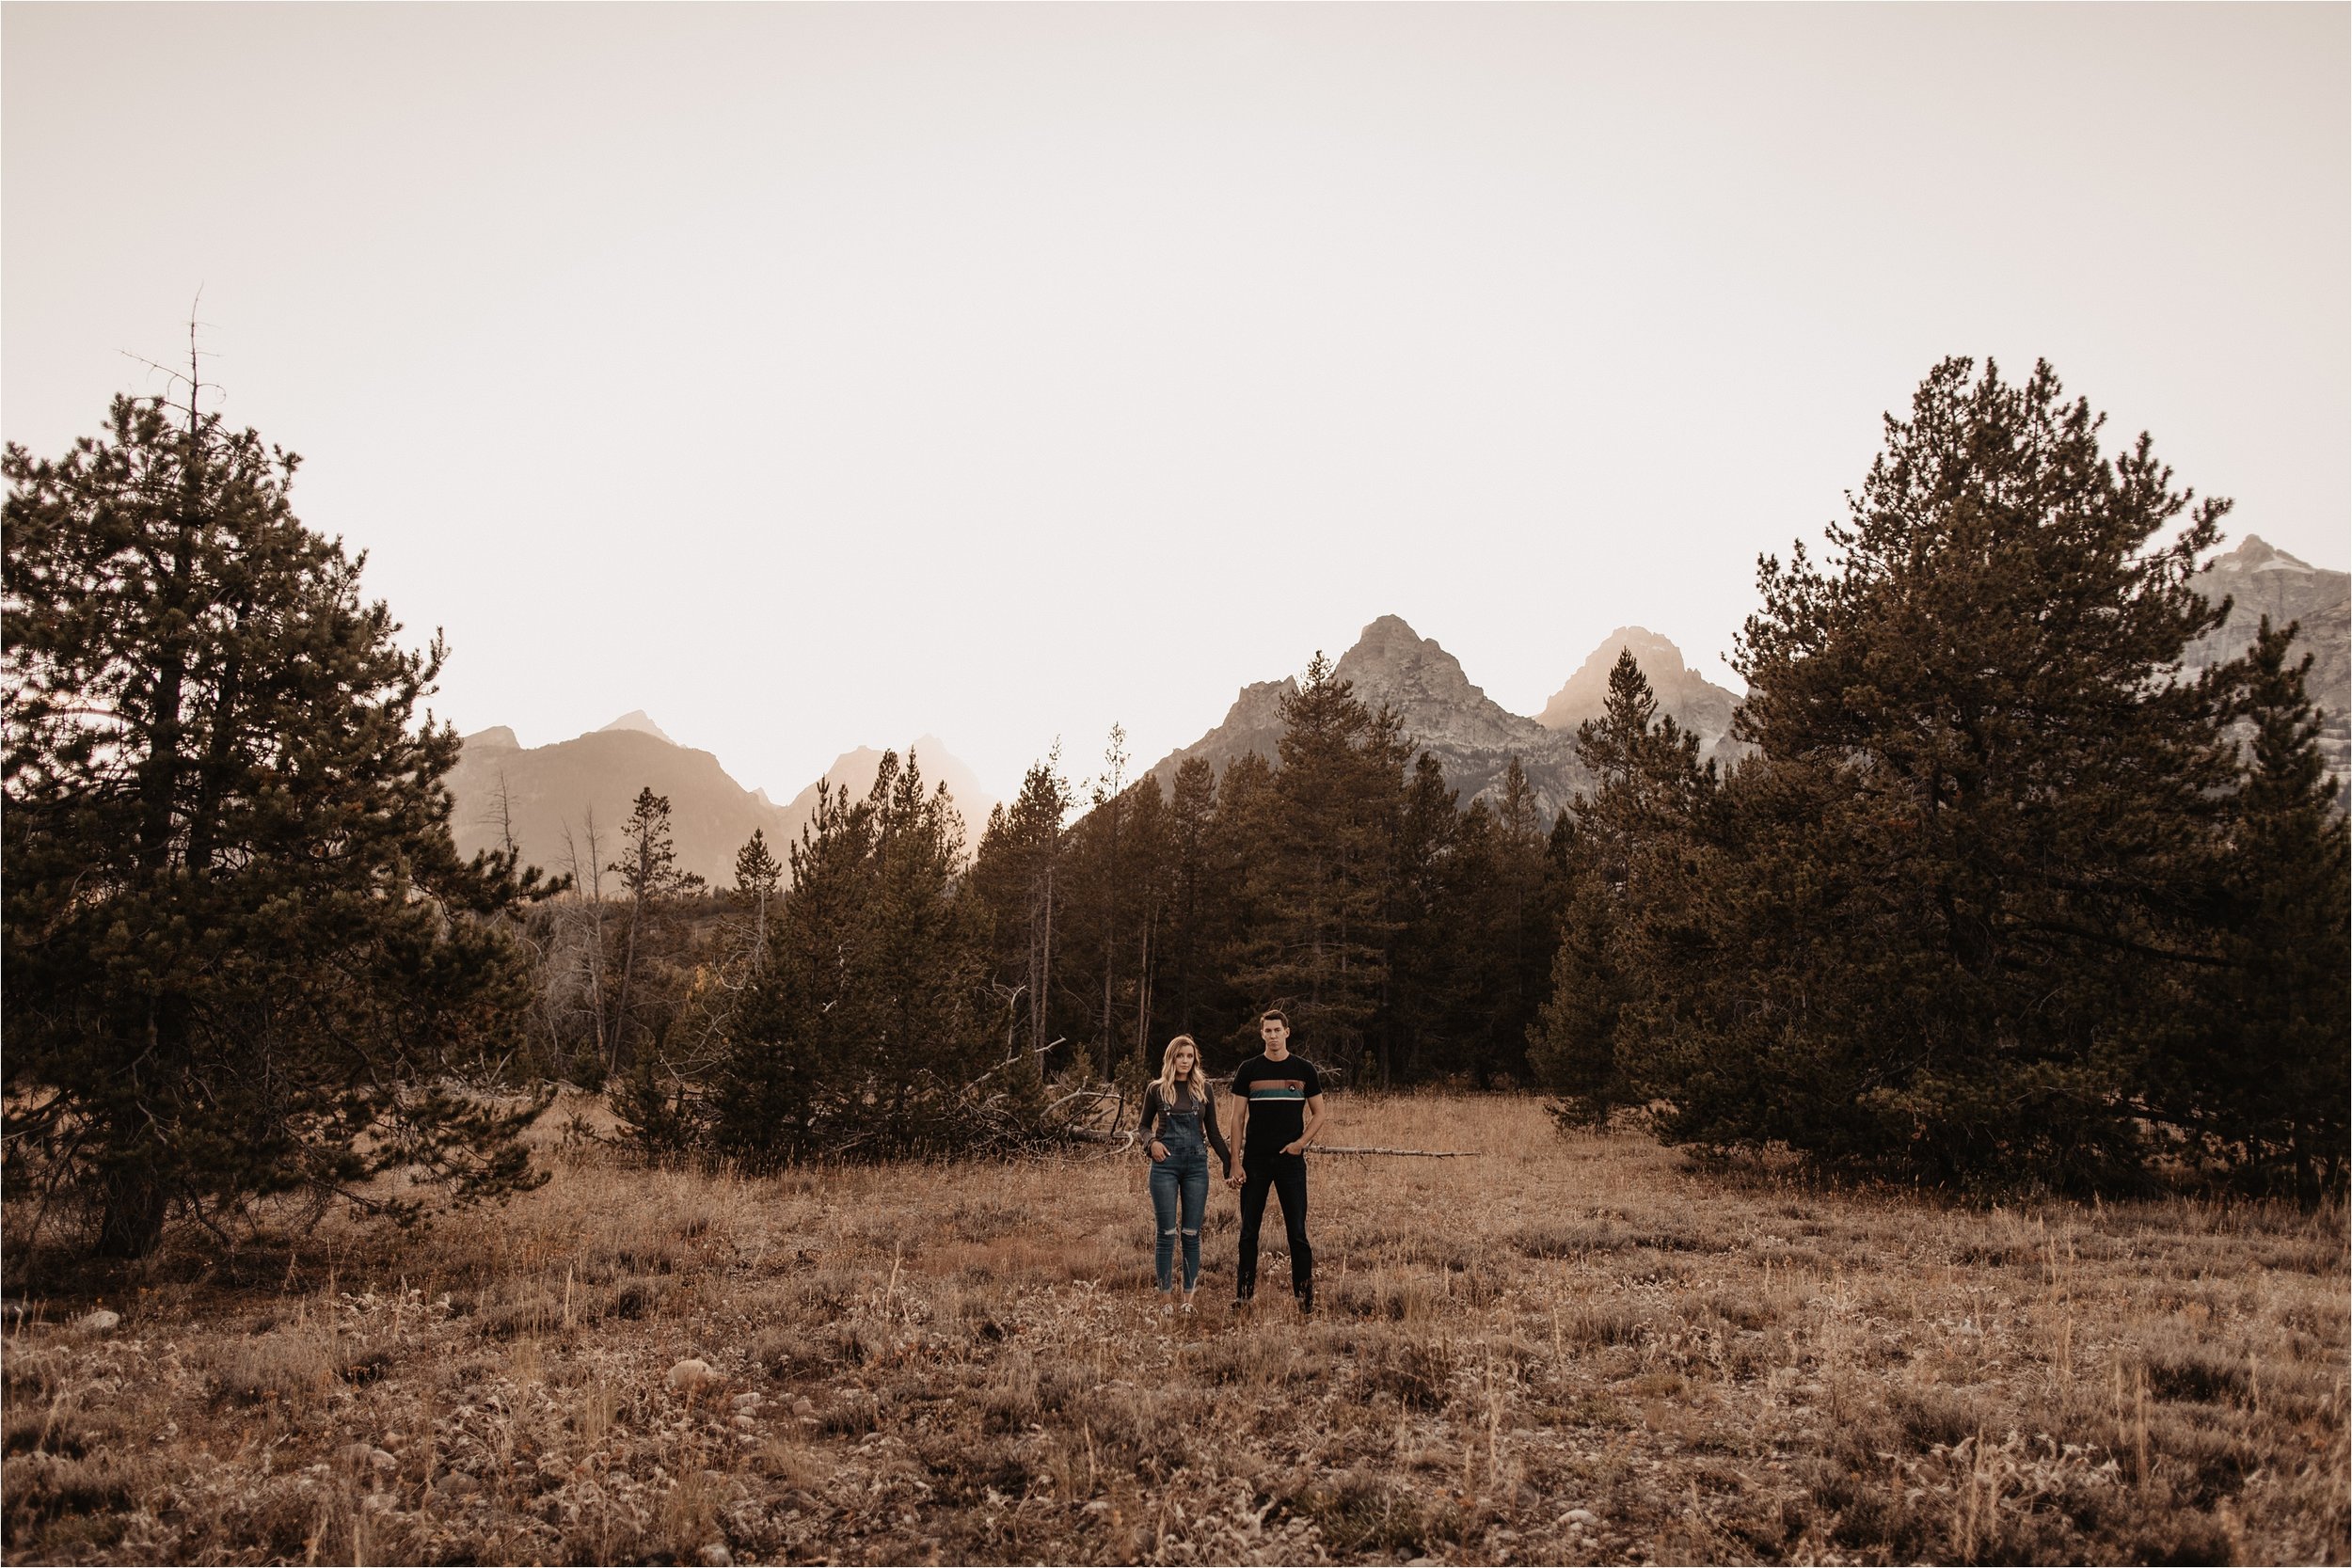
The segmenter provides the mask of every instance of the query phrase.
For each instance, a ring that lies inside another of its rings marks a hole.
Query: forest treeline
[[[2191,583],[2228,507],[2175,487],[2145,440],[2110,461],[2098,451],[2099,421],[2042,366],[2021,386],[1954,360],[1928,380],[1830,538],[1830,559],[1766,560],[1734,660],[1750,688],[1736,731],[1754,750],[1725,775],[1663,714],[1629,654],[1613,671],[1606,711],[1576,738],[1592,788],[1547,823],[1515,765],[1493,798],[1463,801],[1390,713],[1368,707],[1319,656],[1285,705],[1279,752],[1127,784],[1119,736],[1083,796],[1051,757],[1033,768],[961,870],[952,818],[895,757],[867,800],[832,800],[792,854],[762,961],[694,1053],[639,1070],[670,1084],[662,1133],[755,1159],[822,1151],[847,1105],[870,1139],[878,1106],[946,1104],[899,1079],[1015,1085],[1143,1073],[1167,1037],[1193,1034],[1216,1064],[1246,1054],[1257,1008],[1287,1007],[1303,1046],[1355,1085],[1536,1085],[1590,1120],[1630,1108],[1667,1138],[1718,1150],[1781,1146],[1822,1163],[1940,1182],[2131,1188],[2163,1169],[2200,1170],[2317,1196],[2345,1175],[2347,1032],[2344,825],[2288,628],[2266,624],[2240,657],[2182,679],[2181,651],[2225,617]]]
[[[730,889],[622,885],[613,897],[554,898],[524,916],[519,927],[540,960],[535,1055],[551,1075],[627,1081],[617,1097],[658,1139],[761,1159],[834,1150],[850,1138],[893,1147],[952,1145],[996,1127],[932,1125],[975,1108],[941,1091],[993,1076],[1009,1126],[1055,1083],[1141,1082],[1173,1034],[1193,1033],[1217,1066],[1247,1054],[1261,997],[1280,1000],[1318,1055],[1353,1085],[1530,1085],[1529,1031],[1549,991],[1574,824],[1543,822],[1515,765],[1498,804],[1462,801],[1436,767],[1317,659],[1290,705],[1279,760],[1248,755],[1219,773],[1194,758],[1165,794],[1152,777],[1079,794],[1052,760],[1036,765],[968,855],[946,795],[925,787],[918,757],[887,756],[866,798],[830,791],[781,866],[761,834],[745,845]],[[622,837],[618,865],[667,862],[664,800],[646,793]],[[1104,774],[1118,779],[1117,739]]]
[[[1091,783],[1042,759],[974,846],[915,757],[888,759],[866,797],[829,791],[797,843],[747,842],[723,889],[675,869],[665,800],[644,790],[625,823],[578,823],[551,879],[522,866],[513,843],[462,864],[449,846],[451,731],[417,719],[442,655],[401,653],[388,610],[358,598],[358,565],[292,515],[293,459],[192,409],[119,399],[107,430],[56,463],[7,455],[7,1155],[12,1193],[135,1255],[177,1213],[226,1234],[272,1196],[398,1208],[375,1178],[419,1167],[488,1196],[533,1180],[512,1139],[556,1079],[604,1086],[650,1148],[749,1164],[1014,1147],[1062,1136],[1088,1084],[1141,1077],[1177,1032],[1230,1064],[1262,1006],[1289,1008],[1301,1048],[1354,1086],[1452,1083],[1545,1089],[1569,1119],[1631,1115],[1664,1138],[1712,1151],[1783,1148],[1821,1165],[1945,1183],[2122,1190],[2178,1176],[2321,1196],[2344,1182],[2347,1096],[2346,830],[2288,626],[2188,678],[2180,655],[2226,614],[2191,586],[2229,508],[2176,486],[2146,440],[2104,456],[2098,419],[2042,365],[2021,384],[1953,359],[1927,378],[1817,558],[1766,559],[1733,661],[1747,683],[1735,768],[1705,766],[1627,656],[1576,746],[1593,787],[1546,822],[1515,766],[1492,798],[1464,801],[1402,728],[1316,659],[1286,706],[1279,754],[1129,781],[1119,734]]]

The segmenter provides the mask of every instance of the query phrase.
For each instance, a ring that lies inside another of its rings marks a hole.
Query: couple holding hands
[[[1166,1311],[1174,1309],[1173,1266],[1181,1236],[1184,1311],[1190,1312],[1200,1273],[1200,1239],[1210,1182],[1209,1152],[1213,1148],[1224,1165],[1228,1184],[1239,1189],[1241,1215],[1234,1308],[1242,1308],[1254,1294],[1261,1227],[1269,1190],[1279,1198],[1288,1242],[1294,1291],[1302,1311],[1313,1310],[1312,1257],[1306,1229],[1307,1179],[1304,1152],[1324,1121],[1321,1083],[1315,1066],[1288,1051],[1290,1026],[1283,1012],[1271,1008],[1259,1019],[1263,1053],[1241,1065],[1230,1084],[1233,1121],[1230,1145],[1217,1121],[1211,1085],[1191,1036],[1178,1036],[1166,1046],[1160,1076],[1145,1091],[1137,1141],[1151,1158],[1150,1188],[1156,1219],[1155,1275]]]

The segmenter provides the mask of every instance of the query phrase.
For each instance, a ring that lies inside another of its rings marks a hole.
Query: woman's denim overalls
[[[1167,1150],[1167,1158],[1152,1161],[1149,1180],[1157,1226],[1154,1264],[1157,1287],[1164,1291],[1169,1288],[1174,1251],[1180,1227],[1180,1196],[1184,1290],[1189,1293],[1197,1287],[1200,1263],[1200,1237],[1210,1180],[1208,1155],[1201,1121],[1203,1111],[1187,1087],[1179,1087],[1184,1105],[1166,1104],[1162,1110],[1155,1137]]]

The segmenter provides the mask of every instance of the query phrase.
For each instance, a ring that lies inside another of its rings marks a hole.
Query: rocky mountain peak
[[[1667,638],[1639,626],[1625,626],[1608,635],[1547,705],[1537,721],[1549,729],[1572,734],[1584,721],[1599,717],[1605,705],[1609,675],[1622,651],[1630,651],[1658,699],[1661,711],[1672,715],[1679,725],[1699,735],[1703,755],[1715,756],[1727,736],[1739,701],[1735,693],[1709,681],[1688,666],[1678,647]]]
[[[1333,673],[1353,685],[1355,696],[1369,708],[1389,707],[1397,713],[1412,744],[1438,756],[1449,783],[1470,799],[1497,789],[1512,757],[1519,758],[1546,815],[1566,802],[1576,784],[1571,745],[1529,719],[1506,711],[1469,680],[1458,659],[1433,640],[1422,638],[1401,616],[1383,615],[1365,626],[1359,639],[1335,664]],[[1247,685],[1220,725],[1199,741],[1164,758],[1151,770],[1166,789],[1184,758],[1199,755],[1220,769],[1247,752],[1276,759],[1282,732],[1281,701],[1297,689],[1295,678]]]
[[[1386,614],[1365,626],[1357,643],[1335,665],[1335,675],[1354,683],[1367,702],[1386,701],[1402,711],[1426,705],[1484,702],[1485,692],[1469,681],[1459,660],[1433,640],[1421,638],[1401,617]]]
[[[1602,711],[1609,677],[1621,651],[1630,651],[1655,691],[1667,685],[1678,686],[1691,674],[1678,646],[1664,637],[1639,626],[1622,626],[1606,636],[1537,717],[1549,728],[1569,729]]]
[[[2207,565],[2207,570],[2220,572],[2287,572],[2314,575],[2319,569],[2249,533],[2235,548],[2218,557]]]
[[[598,733],[617,731],[634,731],[648,734],[665,742],[676,744],[642,708],[626,714],[602,727]]]
[[[2184,651],[2184,664],[2192,673],[2236,656],[2251,641],[2264,615],[2275,626],[2297,625],[2296,654],[2310,653],[2314,662],[2306,678],[2308,694],[2322,710],[2321,752],[2340,783],[2352,777],[2352,577],[2342,571],[2318,568],[2249,533],[2233,549],[2212,561],[2193,584],[2211,601],[2229,600],[2233,609],[2226,623]]]

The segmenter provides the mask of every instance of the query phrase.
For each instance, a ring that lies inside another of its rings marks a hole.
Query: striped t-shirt
[[[1262,1053],[1241,1064],[1232,1082],[1232,1092],[1247,1101],[1249,1110],[1244,1148],[1245,1163],[1251,1155],[1276,1152],[1303,1134],[1305,1101],[1322,1092],[1318,1072],[1312,1064],[1293,1052],[1275,1063]]]

